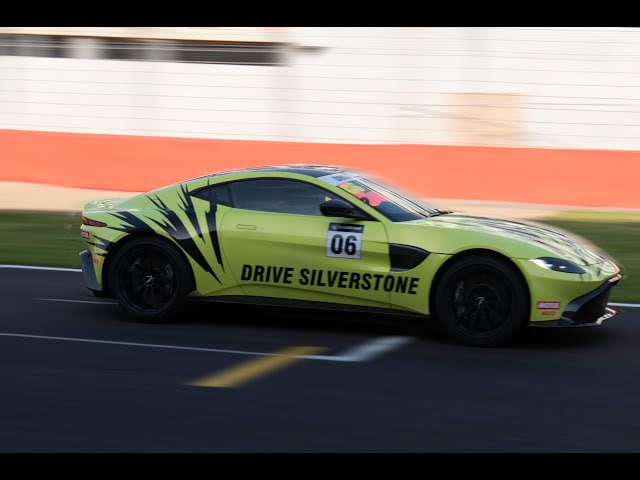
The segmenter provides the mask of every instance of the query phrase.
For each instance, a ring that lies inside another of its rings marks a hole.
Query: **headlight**
[[[534,263],[543,268],[555,271],[567,273],[582,274],[586,273],[584,269],[574,263],[567,260],[560,259],[556,258],[546,257],[540,257],[532,260]]]

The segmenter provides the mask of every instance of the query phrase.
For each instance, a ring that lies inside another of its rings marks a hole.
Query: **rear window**
[[[232,204],[228,184],[224,184],[220,185],[217,185],[205,188],[197,192],[194,196],[201,199],[206,200],[210,202],[227,206],[232,206]]]

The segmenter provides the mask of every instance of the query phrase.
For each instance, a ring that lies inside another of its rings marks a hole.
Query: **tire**
[[[521,332],[528,323],[529,311],[529,297],[527,287],[518,271],[506,260],[484,255],[474,255],[461,258],[447,268],[437,284],[433,301],[433,311],[437,320],[451,339],[459,343],[476,346],[492,347],[505,344]]]
[[[129,318],[140,321],[155,323],[172,320],[183,306],[190,289],[189,272],[184,260],[172,245],[160,238],[142,237],[131,241],[116,252],[109,270],[110,291]]]

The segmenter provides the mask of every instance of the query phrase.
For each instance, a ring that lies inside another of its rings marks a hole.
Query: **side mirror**
[[[355,208],[344,200],[337,199],[333,199],[323,202],[320,206],[321,213],[325,216],[332,217],[340,217],[358,219],[368,219],[369,217],[355,210]]]

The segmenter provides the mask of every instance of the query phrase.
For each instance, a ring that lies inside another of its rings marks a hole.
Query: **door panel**
[[[246,295],[275,297],[385,307],[389,306],[389,292],[385,290],[385,280],[390,272],[390,266],[387,236],[384,224],[376,221],[361,221],[312,215],[285,214],[233,208],[222,218],[221,235],[223,247],[231,269]]]
[[[207,296],[212,295],[239,295],[243,293],[232,272],[228,267],[226,259],[226,254],[220,240],[220,230],[224,216],[232,209],[222,204],[216,205],[202,199],[193,197],[191,200],[193,207],[183,213],[180,209],[176,209],[174,222],[182,221],[184,225],[191,225],[191,229],[189,242],[194,245],[189,255],[190,263],[196,283],[196,289],[199,294]],[[148,211],[147,215],[158,220],[163,217]],[[197,260],[193,257],[195,252]]]

